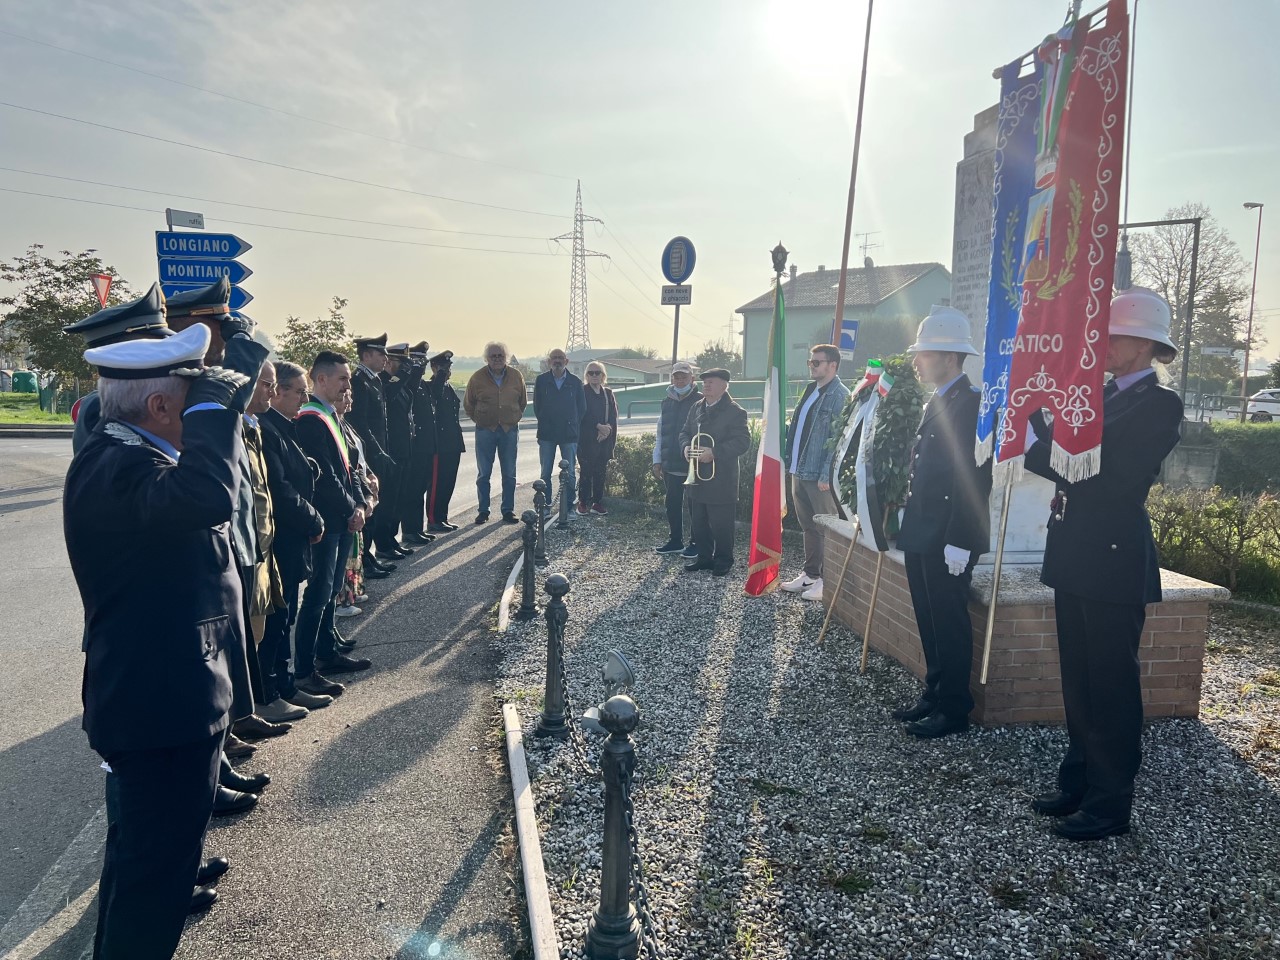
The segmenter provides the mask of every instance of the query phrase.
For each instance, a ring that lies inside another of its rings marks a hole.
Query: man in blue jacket
[[[546,485],[548,510],[555,493],[551,485],[557,450],[561,459],[568,462],[567,495],[570,504],[576,499],[576,483],[575,466],[580,424],[585,412],[585,397],[583,382],[567,370],[568,360],[566,352],[557,348],[548,353],[549,370],[540,374],[534,381],[534,404],[537,421],[537,437],[540,455],[541,478]]]

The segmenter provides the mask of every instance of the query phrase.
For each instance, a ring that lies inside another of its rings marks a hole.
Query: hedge
[[[1212,421],[1211,426],[1213,436],[1219,448],[1219,459],[1215,483],[1224,490],[1237,493],[1257,494],[1266,491],[1280,491],[1280,423],[1258,424],[1227,421]]]

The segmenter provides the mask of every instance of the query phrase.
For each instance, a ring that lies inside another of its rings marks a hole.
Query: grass
[[[1029,900],[1028,892],[1017,887],[1011,880],[1006,878],[996,881],[990,888],[989,892],[998,905],[1006,909],[1021,910]]]
[[[829,884],[835,889],[849,896],[865,893],[872,888],[872,880],[869,875],[859,870],[854,870],[832,876],[828,880]]]
[[[0,424],[52,424],[56,423],[67,424],[71,423],[70,414],[52,414],[39,410],[37,394],[3,393],[0,397]]]

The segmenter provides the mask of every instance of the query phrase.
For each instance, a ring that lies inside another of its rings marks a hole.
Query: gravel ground
[[[874,653],[867,676],[857,674],[860,640],[837,625],[818,648],[821,608],[785,594],[750,600],[742,594],[744,542],[732,577],[683,574],[678,560],[653,554],[665,526],[616,512],[549,535],[550,572],[571,580],[566,648],[570,692],[577,712],[604,698],[598,670],[611,646],[628,653],[638,673],[636,823],[660,940],[669,958],[1209,958],[1280,957],[1280,734],[1276,725],[1280,676],[1274,663],[1258,665],[1255,649],[1277,626],[1220,612],[1213,619],[1214,651],[1206,662],[1205,721],[1161,721],[1148,726],[1131,835],[1084,846],[1059,840],[1027,806],[1031,793],[1051,787],[1066,738],[1062,730],[1032,726],[979,730],[933,743],[914,741],[889,718],[889,709],[915,699],[919,686],[903,667]],[[564,957],[578,957],[599,887],[603,787],[575,762],[572,747],[529,737],[541,703],[546,629],[539,618],[497,638],[504,657],[499,694],[522,708],[553,907]],[[585,747],[594,766],[598,743]]]

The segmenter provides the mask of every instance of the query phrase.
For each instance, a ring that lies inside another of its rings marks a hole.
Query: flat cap
[[[437,366],[444,365],[451,365],[454,352],[450,350],[445,350],[440,353],[435,355],[430,358],[430,363]]]
[[[387,354],[387,343],[388,335],[384,333],[377,337],[358,337],[354,340],[357,351],[369,350],[370,349],[378,351],[384,354]]]
[[[183,292],[167,298],[166,302],[167,314],[170,320],[186,317],[211,317],[226,316],[230,311],[229,304],[231,285],[228,277],[222,277],[216,282],[207,286]]]
[[[97,368],[100,375],[111,379],[132,380],[156,378],[172,375],[195,376],[204,368],[203,359],[209,347],[212,335],[209,327],[203,324],[195,324],[185,330],[163,339],[137,339],[94,347],[84,351],[84,360]]]
[[[731,374],[727,369],[721,368],[712,368],[701,372],[700,379],[704,381],[710,378],[716,378],[721,379],[727,382],[731,381]]]
[[[83,336],[86,347],[95,347],[123,341],[144,338],[156,339],[172,336],[173,331],[168,328],[165,317],[165,301],[159,283],[155,283],[144,295],[132,301],[103,309],[77,322],[64,327],[63,332]]]

